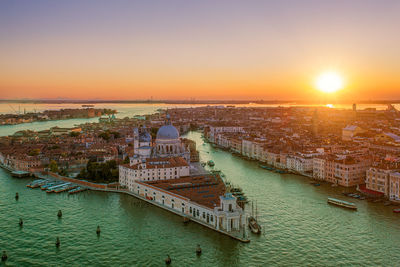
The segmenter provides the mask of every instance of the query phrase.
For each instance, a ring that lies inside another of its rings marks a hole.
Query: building
[[[182,157],[160,158],[148,158],[144,160],[136,157],[129,160],[131,160],[129,164],[121,165],[119,167],[119,182],[121,186],[126,186],[129,190],[133,191],[133,185],[135,181],[151,181],[166,180],[175,179],[186,176],[189,176],[190,169],[189,165]]]
[[[342,140],[345,141],[351,141],[356,135],[364,132],[365,131],[358,126],[354,125],[349,125],[342,129]]]
[[[195,221],[200,222],[213,229],[227,233],[237,233],[245,230],[247,223],[246,216],[243,210],[237,204],[236,197],[229,193],[225,193],[225,187],[220,177],[205,175],[207,176],[185,177],[169,180],[147,181],[135,181],[133,187],[133,192],[149,200],[153,201],[158,205],[179,214],[190,218]]]
[[[390,175],[393,171],[394,170],[380,167],[370,167],[366,172],[366,181],[365,179],[366,187],[367,189],[382,193],[386,196],[390,195],[389,194],[389,185]]]
[[[221,125],[212,125],[210,126],[209,127],[209,131],[207,137],[208,135],[208,140],[213,143],[216,143],[217,135],[219,133],[244,133],[244,127],[240,126],[235,126],[229,125],[225,126]]]
[[[319,180],[325,180],[325,166],[326,162],[325,157],[321,156],[313,158],[313,178]]]
[[[389,193],[389,199],[393,201],[400,202],[400,172],[393,172],[390,174]]]
[[[332,161],[328,161],[331,168],[325,170],[327,175],[330,172],[334,172],[327,176],[331,178],[329,181],[347,187],[355,186],[361,184],[365,183],[366,174],[366,170],[370,167],[371,160],[367,158],[354,158],[349,156],[342,159],[336,159]]]
[[[165,125],[159,128],[156,138],[155,147],[153,148],[152,157],[162,157],[160,158],[169,157],[182,157],[188,162],[190,162],[190,153],[185,146],[181,142],[178,130],[172,125],[170,119],[169,115],[167,115],[167,119]]]

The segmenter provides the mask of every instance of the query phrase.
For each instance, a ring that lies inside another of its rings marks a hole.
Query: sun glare
[[[334,72],[325,72],[320,75],[316,80],[316,87],[321,91],[327,93],[333,93],[339,90],[343,87],[343,80],[341,76],[338,73]]]

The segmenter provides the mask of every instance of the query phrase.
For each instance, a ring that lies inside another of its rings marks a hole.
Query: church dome
[[[178,131],[173,125],[169,124],[170,125],[165,125],[160,128],[157,133],[157,140],[166,140],[179,139],[179,133]]]
[[[139,134],[139,142],[151,142],[151,135],[147,132],[143,132]]]

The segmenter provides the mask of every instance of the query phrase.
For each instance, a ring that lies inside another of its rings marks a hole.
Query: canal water
[[[168,253],[172,259],[172,266],[396,266],[400,265],[400,215],[392,213],[392,207],[384,207],[381,203],[353,200],[359,208],[356,212],[328,205],[326,201],[328,196],[345,199],[341,194],[341,189],[324,185],[317,187],[310,185],[308,178],[294,175],[280,175],[259,168],[257,163],[245,160],[203,143],[200,132],[190,132],[187,137],[196,141],[202,161],[213,160],[216,164],[215,168],[223,171],[230,182],[241,187],[249,198],[257,201],[259,218],[264,230],[263,236],[251,236],[251,243],[244,244],[195,223],[183,224],[182,218],[127,195],[98,192],[86,192],[70,196],[66,194],[48,194],[38,189],[30,189],[25,186],[31,180],[14,178],[0,168],[0,250],[7,250],[9,257],[8,266],[162,266]],[[196,244],[202,245],[203,253],[200,258],[195,255]],[[55,238],[60,236],[61,246],[58,250],[55,246]],[[60,208],[63,212],[62,220],[57,218],[57,212]],[[101,236],[96,235],[97,224],[101,227]],[[25,221],[21,229],[18,224],[19,217]],[[20,196],[17,202],[14,197],[17,191]]]

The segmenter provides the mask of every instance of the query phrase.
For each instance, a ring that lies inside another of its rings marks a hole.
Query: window
[[[192,213],[192,207],[190,207],[190,213]]]

